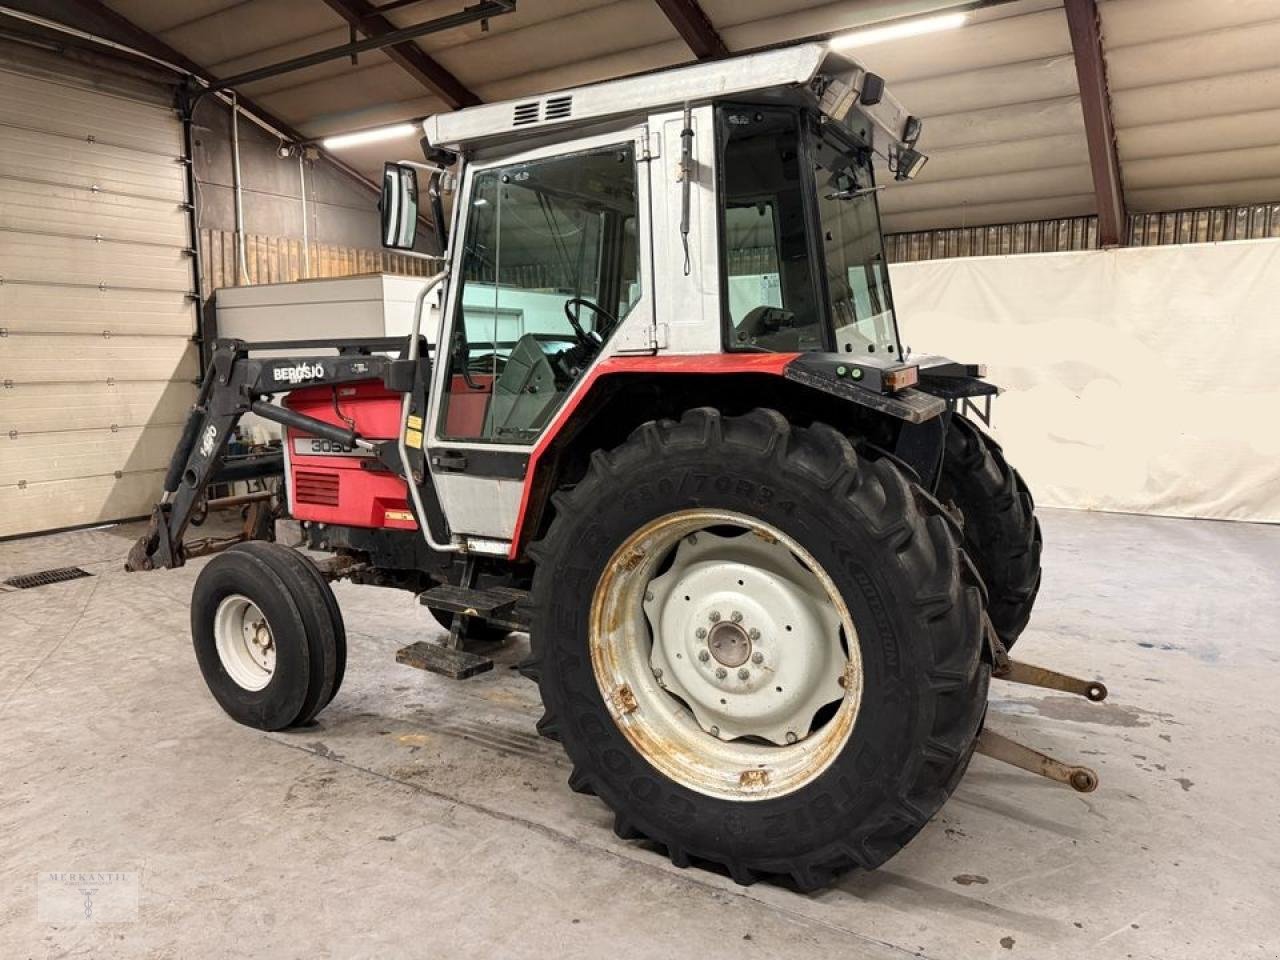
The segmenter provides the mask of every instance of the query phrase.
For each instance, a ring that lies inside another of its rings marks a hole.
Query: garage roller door
[[[158,496],[164,471],[193,396],[197,365],[191,260],[180,125],[167,88],[93,75],[81,67],[0,46],[0,537],[146,515]]]

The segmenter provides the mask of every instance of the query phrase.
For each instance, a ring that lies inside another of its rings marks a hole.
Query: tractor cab
[[[429,168],[433,196],[449,181],[458,183],[450,231],[440,230],[452,273],[439,343],[450,345],[437,414],[438,437],[452,442],[525,443],[535,438],[590,365],[606,357],[631,354],[836,353],[880,369],[903,361],[879,221],[876,157],[887,174],[904,180],[917,174],[926,159],[915,148],[923,126],[891,97],[880,78],[818,43],[733,60],[728,84],[723,65],[697,65],[513,103],[497,104],[432,117],[424,123],[428,157],[438,164],[463,159],[460,174]],[[382,209],[393,248],[412,248],[418,164],[388,164]]]
[[[599,365],[621,357],[648,356],[654,364],[707,356],[804,355],[829,361],[816,371],[877,392],[903,388],[916,379],[899,337],[879,218],[877,168],[901,180],[916,175],[926,158],[915,149],[923,125],[896,102],[880,78],[821,43],[753,54],[724,64],[700,64],[538,97],[433,116],[424,122],[426,163],[388,164],[384,174],[384,237],[391,248],[411,249],[415,242],[419,171],[424,173],[449,271],[424,441],[443,464],[526,455]],[[448,513],[467,516],[468,533],[507,539],[522,488],[465,467],[438,485]],[[480,491],[501,505],[498,511],[471,509]],[[445,230],[442,193],[453,192],[451,225]]]

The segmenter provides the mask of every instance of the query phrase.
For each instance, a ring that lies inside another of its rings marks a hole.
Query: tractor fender
[[[936,418],[946,410],[946,401],[913,387],[886,394],[874,388],[881,382],[879,375],[896,364],[855,363],[835,355],[791,353],[718,353],[714,354],[621,356],[608,357],[595,364],[572,390],[529,453],[519,508],[507,557],[513,561],[521,559],[529,538],[536,536],[548,498],[555,487],[561,457],[580,433],[589,428],[596,411],[619,382],[639,376],[664,378],[736,376],[773,377],[855,404],[908,424],[921,424]],[[856,369],[863,371],[860,377],[851,373]]]
[[[892,393],[881,390],[883,374],[888,370],[903,367],[897,363],[877,364],[847,359],[838,354],[791,354],[791,360],[782,368],[782,375],[789,380],[868,408],[911,424],[924,423],[942,414],[947,408],[943,399],[916,388],[905,388]]]

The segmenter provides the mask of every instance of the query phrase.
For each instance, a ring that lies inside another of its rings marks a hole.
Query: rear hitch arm
[[[1086,793],[1094,791],[1098,785],[1098,776],[1091,767],[1068,764],[987,728],[979,734],[975,749],[979,753],[1058,782],[1069,785],[1078,792]],[[1099,681],[1089,681],[1050,669],[1013,660],[991,630],[989,637],[992,642],[993,662],[992,677],[1008,681],[1076,694],[1094,702],[1102,702],[1108,695],[1107,687]]]
[[[976,746],[976,752],[1072,787],[1077,792],[1086,793],[1094,791],[1098,785],[1098,777],[1095,771],[1088,767],[1068,764],[987,728],[979,734]]]
[[[1007,657],[993,669],[993,677],[1011,682],[1057,690],[1082,696],[1094,702],[1100,702],[1106,699],[1109,691],[1103,682],[1086,680],[1046,668],[1011,659]]]

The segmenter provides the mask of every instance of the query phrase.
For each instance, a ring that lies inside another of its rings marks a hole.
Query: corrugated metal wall
[[[890,262],[906,262],[945,258],[1097,249],[1096,217],[1087,216],[1009,224],[941,229],[886,235],[886,254]],[[1128,246],[1143,246],[1269,238],[1280,238],[1280,205],[1275,203],[1130,215],[1128,225]]]
[[[149,513],[191,397],[198,364],[192,338],[195,328],[180,127],[168,89],[83,70],[70,74],[62,63],[0,51],[0,537]]]

